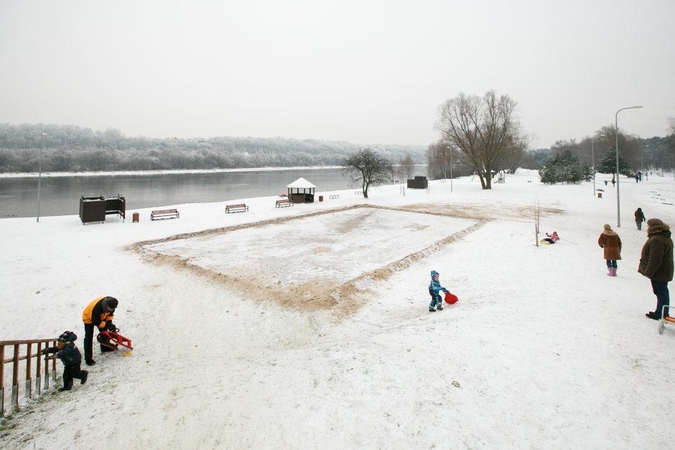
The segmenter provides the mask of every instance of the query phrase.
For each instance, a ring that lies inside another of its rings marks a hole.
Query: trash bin
[[[600,192],[598,192],[597,196],[598,198],[602,198],[602,193]]]
[[[132,223],[135,223],[139,222],[139,214],[138,212],[134,212],[132,216]]]
[[[323,202],[323,195],[320,195],[319,198],[319,202]]]

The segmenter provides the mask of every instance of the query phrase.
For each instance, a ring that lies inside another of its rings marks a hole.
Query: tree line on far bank
[[[70,125],[38,124],[24,124],[20,125],[0,124],[0,173],[38,172],[41,163],[43,172],[135,171],[144,170],[196,170],[273,167],[326,166],[340,166],[348,155],[360,151],[361,145],[338,141],[302,140],[281,138],[221,137],[198,139],[128,137],[115,128],[101,131]],[[406,158],[410,158],[415,164],[425,164],[425,147],[405,145],[378,145],[371,147],[394,165]]]

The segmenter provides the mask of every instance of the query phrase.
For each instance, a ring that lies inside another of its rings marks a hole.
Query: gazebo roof
[[[305,179],[301,177],[292,183],[288,185],[287,184],[287,188],[315,188],[317,187]]]

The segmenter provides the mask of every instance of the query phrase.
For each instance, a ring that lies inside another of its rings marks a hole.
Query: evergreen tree
[[[591,179],[592,175],[592,170],[590,166],[581,164],[576,154],[569,149],[555,155],[549,160],[545,162],[539,172],[542,183],[552,184],[565,182],[566,183],[578,183],[582,181]]]

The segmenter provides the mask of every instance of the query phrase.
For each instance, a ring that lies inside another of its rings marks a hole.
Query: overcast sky
[[[68,123],[98,130],[117,128],[128,136],[199,138],[219,136],[282,137],[304,139],[341,140],[361,144],[430,144],[441,137],[435,126],[439,104],[462,93],[482,95],[491,88],[518,101],[518,114],[525,131],[534,136],[531,148],[548,147],[558,140],[581,139],[604,126],[613,126],[617,109],[640,104],[644,109],[620,112],[618,125],[624,132],[642,137],[666,136],[667,117],[675,115],[675,0],[575,0],[561,1],[345,0],[142,0],[0,0],[0,123]]]

